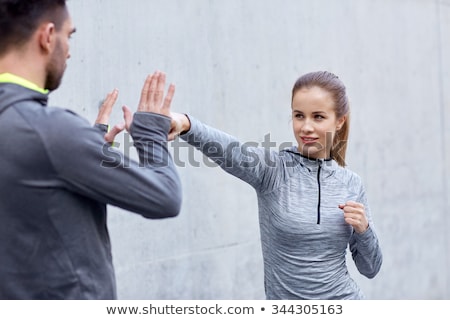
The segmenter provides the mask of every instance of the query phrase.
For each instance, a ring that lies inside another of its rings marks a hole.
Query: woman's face
[[[298,150],[304,156],[317,159],[330,157],[330,152],[336,131],[340,129],[346,120],[345,116],[337,120],[335,109],[334,102],[330,93],[320,87],[314,86],[315,87],[303,88],[296,91],[293,97],[292,104],[292,109],[293,129],[296,140],[298,143]]]

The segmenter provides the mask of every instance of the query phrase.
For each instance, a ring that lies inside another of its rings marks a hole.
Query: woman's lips
[[[301,137],[301,139],[304,145],[305,144],[311,144],[315,143],[318,139],[319,138],[305,137]]]

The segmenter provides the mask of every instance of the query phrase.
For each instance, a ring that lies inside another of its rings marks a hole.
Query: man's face
[[[55,46],[47,65],[47,75],[45,83],[45,89],[52,91],[58,88],[61,82],[67,65],[66,62],[70,57],[70,48],[69,41],[71,36],[75,31],[69,14],[67,14],[67,19],[65,20],[61,29],[55,33]]]

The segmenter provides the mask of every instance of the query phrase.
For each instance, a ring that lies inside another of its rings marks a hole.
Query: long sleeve
[[[149,113],[136,113],[130,130],[140,159],[138,163],[103,141],[103,136],[98,134],[99,129],[91,126],[83,119],[67,111],[53,110],[54,114],[53,120],[58,121],[58,125],[49,126],[41,133],[42,141],[59,179],[72,191],[104,203],[114,205],[130,211],[138,213],[147,218],[160,218],[177,216],[181,206],[181,185],[178,174],[167,148],[167,135],[170,125],[170,119],[161,115]]]
[[[382,254],[378,239],[375,231],[373,219],[371,215],[364,188],[361,185],[361,190],[358,201],[364,205],[369,224],[369,228],[361,234],[354,232],[351,237],[349,244],[353,259],[359,272],[368,278],[374,278],[380,269],[382,264]]]
[[[240,143],[235,137],[202,123],[196,119],[190,116],[191,126],[190,130],[180,137],[219,165],[222,169],[248,183],[258,190],[262,191],[272,186],[276,181],[276,169],[281,163],[280,159],[275,153],[263,148],[259,147],[257,142]]]

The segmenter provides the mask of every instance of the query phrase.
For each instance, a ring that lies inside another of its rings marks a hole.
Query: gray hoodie
[[[365,296],[349,274],[346,265],[346,250],[348,246],[359,272],[369,278],[374,277],[380,269],[382,262],[382,255],[362,183],[360,177],[346,168],[341,167],[333,160],[318,160],[308,159],[299,154],[295,147],[277,152],[240,143],[236,138],[208,126],[191,117],[191,130],[180,137],[217,163],[227,172],[252,185],[257,192],[259,212],[260,232],[263,253],[266,299],[361,299]],[[369,229],[361,234],[354,232],[353,228],[344,221],[343,211],[337,206],[351,200],[364,204],[369,223]]]
[[[140,163],[130,160],[118,151],[105,144],[102,131],[91,126],[87,121],[70,111],[59,108],[47,107],[47,95],[10,83],[0,83],[0,295],[0,299],[116,299],[116,287],[107,224],[106,205],[110,204],[139,214],[146,218],[163,218],[177,216],[181,205],[181,191],[180,180],[167,149],[167,135],[171,120],[164,116],[148,113],[136,113],[130,130],[140,158]]]

